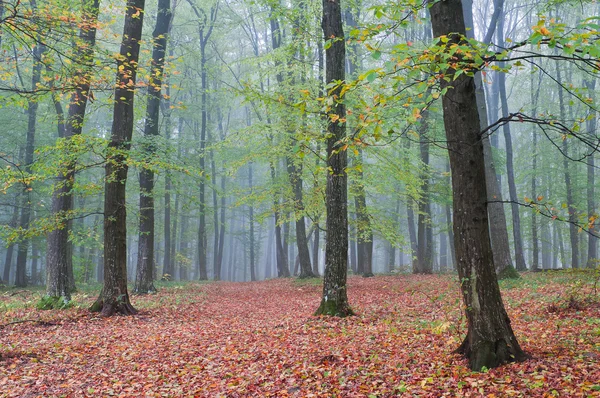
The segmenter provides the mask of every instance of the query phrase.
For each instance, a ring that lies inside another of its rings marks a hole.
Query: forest
[[[600,269],[596,153],[600,149],[598,81],[600,74],[600,2],[594,0],[178,0],[0,0],[0,382],[0,396],[450,396],[593,396],[600,393]]]

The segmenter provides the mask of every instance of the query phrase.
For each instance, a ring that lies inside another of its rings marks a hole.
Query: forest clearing
[[[600,309],[590,273],[550,272],[524,275],[520,280],[502,281],[503,296],[516,333],[531,359],[483,372],[471,372],[466,361],[452,353],[465,333],[456,277],[451,275],[423,276],[404,274],[371,278],[349,277],[349,297],[358,316],[344,318],[312,316],[320,295],[320,280],[277,279],[245,283],[217,282],[204,283],[192,282],[160,289],[156,295],[135,297],[134,304],[141,312],[133,317],[102,318],[86,310],[97,294],[76,294],[74,308],[59,312],[35,310],[36,293],[29,292],[27,309],[16,295],[2,294],[2,324],[27,319],[40,322],[5,325],[0,336],[0,397],[109,396],[296,397],[388,397],[392,396],[449,397],[475,396],[510,397],[596,397],[600,392]]]

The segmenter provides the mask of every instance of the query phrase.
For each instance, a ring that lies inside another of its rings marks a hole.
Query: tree
[[[452,175],[454,217],[453,224],[456,252],[457,269],[461,283],[461,291],[465,308],[468,327],[467,336],[457,351],[468,358],[470,369],[492,368],[506,362],[523,360],[527,357],[520,347],[511,327],[509,318],[503,304],[493,262],[487,213],[484,156],[476,97],[474,79],[449,67],[441,73],[448,77],[440,79],[440,84],[445,93],[442,98],[444,123],[448,145]],[[448,0],[443,2],[431,2],[430,12],[434,37],[443,36],[448,39],[445,45],[446,55],[459,45],[463,44],[466,33],[461,0]],[[452,57],[459,62],[462,56],[458,53]]]
[[[52,198],[52,210],[53,216],[61,219],[59,226],[48,234],[46,257],[46,296],[60,298],[65,302],[70,301],[71,287],[70,277],[73,273],[72,253],[69,247],[69,236],[73,206],[73,196],[72,191],[75,178],[76,161],[70,160],[66,163],[65,171],[58,176],[56,186]],[[99,0],[85,0],[83,11],[83,21],[79,34],[79,41],[76,45],[76,58],[83,64],[77,70],[73,78],[76,88],[71,96],[66,123],[64,125],[64,138],[68,140],[75,136],[81,134],[88,102],[92,73],[91,62],[93,61],[99,9]]]
[[[327,126],[327,163],[328,169],[326,192],[326,207],[327,211],[326,224],[325,270],[322,299],[315,315],[328,315],[344,317],[353,314],[348,302],[346,287],[348,260],[348,221],[347,198],[347,154],[343,147],[343,142],[346,133],[345,126],[346,109],[341,96],[342,85],[345,79],[345,41],[342,23],[340,0],[323,0],[323,11],[322,26],[324,37],[329,45],[326,51],[326,81],[328,93],[327,97],[329,102],[328,110],[329,118]]]
[[[490,233],[494,262],[499,278],[512,278],[519,276],[514,270],[510,250],[505,212],[502,201],[502,194],[496,172],[496,167],[493,157],[490,138],[486,135],[483,139],[486,179],[486,187],[488,199],[488,215],[490,219]],[[476,89],[476,97],[479,111],[480,127],[483,131],[489,124],[485,93],[481,73],[475,73],[474,78]],[[492,17],[483,41],[486,44],[490,42],[495,30],[499,16],[503,11],[504,0],[495,0]],[[474,38],[474,28],[472,6],[472,0],[464,0],[463,9],[468,38]]]
[[[97,300],[89,310],[100,313],[104,316],[110,316],[116,313],[131,315],[137,312],[130,302],[127,285],[127,245],[126,204],[125,199],[128,168],[126,152],[130,149],[134,123],[134,96],[143,24],[144,0],[128,0],[126,10],[120,53],[117,59],[117,80],[114,97],[113,120],[105,170],[104,217],[104,285]]]
[[[171,20],[170,0],[159,0],[155,28],[153,32],[153,46],[151,66],[151,79],[148,86],[146,116],[144,129],[145,149],[148,156],[147,162],[151,162],[151,157],[155,153],[156,139],[159,134],[159,118],[162,86],[168,33]],[[154,171],[149,167],[143,167],[140,173],[140,200],[139,204],[140,210],[137,270],[134,292],[140,294],[155,292],[156,290],[153,284],[155,259],[154,252],[155,230],[154,225],[155,218],[154,199]]]

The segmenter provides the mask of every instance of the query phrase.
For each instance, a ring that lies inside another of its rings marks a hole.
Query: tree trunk
[[[515,259],[517,271],[524,271],[528,269],[525,261],[518,201],[514,172],[513,152],[511,132],[509,122],[502,125],[505,142],[506,156],[507,178],[508,182],[512,216],[513,220],[513,234],[515,250]],[[502,117],[507,117],[509,113],[506,90],[506,74],[502,72],[497,73],[498,86],[498,90],[501,106]],[[497,42],[500,48],[504,48],[504,16],[501,16],[498,22]],[[503,63],[498,63],[501,68]]]
[[[456,269],[456,258],[454,241],[453,224],[451,206],[447,203],[445,207],[446,224],[448,233],[448,237],[450,253],[450,257],[452,264],[453,268]],[[446,164],[446,170],[448,182],[451,190],[451,182],[450,165],[449,160]]]
[[[314,277],[312,270],[308,245],[308,241],[306,233],[306,227],[304,215],[304,210],[302,186],[302,163],[296,165],[289,155],[286,159],[288,174],[294,197],[295,226],[296,240],[300,265],[300,278],[307,278]]]
[[[28,100],[28,108],[27,112],[28,120],[28,127],[26,137],[25,157],[24,160],[26,174],[31,173],[31,166],[33,162],[35,145],[36,124],[37,118],[38,104],[37,99],[33,98]],[[26,272],[27,257],[29,248],[29,238],[23,238],[19,243],[18,247],[16,265],[15,286],[20,287],[25,287],[28,283]],[[33,59],[33,67],[31,80],[32,86],[31,90],[35,92],[41,79],[42,65],[42,55],[46,50],[45,46],[37,42],[32,51]],[[25,232],[29,227],[31,216],[31,187],[27,184],[24,188],[23,193],[19,226]]]
[[[569,228],[571,248],[571,268],[579,268],[579,262],[578,249],[579,247],[577,225],[577,215],[574,202],[572,181],[571,176],[570,160],[568,158],[569,147],[568,146],[568,138],[562,140],[563,164],[565,186],[567,198],[568,214],[569,214],[568,218],[570,223]],[[564,107],[564,97],[562,87],[559,87],[558,90],[560,114],[561,120],[565,120]],[[558,84],[562,86],[562,80],[560,66],[557,62],[557,74],[556,79]],[[566,265],[564,256],[563,259],[563,269]]]
[[[249,238],[250,270],[250,276],[252,282],[257,280],[256,274],[255,259],[255,233],[254,229],[255,225],[254,216],[254,208],[251,203],[249,206]],[[252,162],[250,162],[248,166],[248,180],[250,192],[251,197],[253,190],[253,171]],[[246,264],[243,265],[246,266]]]
[[[53,193],[52,200],[52,211],[53,217],[60,218],[61,222],[58,228],[49,232],[47,239],[46,264],[46,296],[60,298],[66,302],[70,300],[70,295],[73,290],[70,282],[73,268],[69,237],[71,211],[73,210],[73,197],[71,192],[75,177],[75,162],[66,163],[65,171],[57,177],[56,188]],[[70,139],[77,135],[81,134],[85,116],[90,88],[90,80],[93,72],[89,64],[93,61],[96,38],[96,23],[98,19],[99,7],[99,0],[84,0],[83,17],[85,24],[80,28],[79,38],[80,42],[76,50],[77,56],[85,66],[75,73],[74,80],[77,85],[71,97],[67,120],[64,126],[64,139]]]
[[[327,164],[329,171],[327,175],[326,198],[327,217],[326,222],[325,274],[324,278],[322,299],[315,315],[328,315],[344,317],[353,314],[348,302],[346,287],[348,260],[348,221],[347,198],[347,152],[340,149],[346,134],[344,121],[346,116],[345,106],[341,97],[341,85],[338,84],[328,92],[332,102],[328,113],[336,114],[338,118],[336,122],[328,121],[327,130],[328,134],[327,143]],[[331,45],[326,51],[326,83],[343,82],[345,78],[344,64],[345,60],[345,42],[342,21],[341,9],[339,0],[323,0],[323,10],[322,27],[325,38],[332,38]]]
[[[595,191],[595,167],[594,152],[588,157],[587,174],[587,207],[588,219],[593,216],[596,216]],[[598,229],[592,224],[588,238],[587,267],[590,268],[594,268],[598,266],[598,253],[597,255],[598,238],[593,235],[598,235]],[[586,129],[589,134],[593,134],[596,132],[597,120],[596,116],[598,112],[593,112],[586,122]],[[588,90],[588,95],[593,98],[596,84],[596,79],[592,80],[583,82]]]
[[[512,263],[506,218],[502,201],[502,194],[497,174],[489,136],[487,134],[483,139],[486,180],[486,186],[488,198],[488,213],[490,228],[490,235],[494,260],[497,272],[500,278],[518,277]],[[480,127],[482,131],[489,125],[484,86],[481,73],[475,73],[474,78],[476,89],[476,97],[480,120]],[[474,38],[474,27],[472,9],[472,0],[467,0],[462,3],[468,38]],[[493,17],[484,39],[486,43],[490,42],[497,24],[498,18],[502,14],[503,0],[495,0]],[[493,113],[497,114],[495,108]]]
[[[12,266],[15,244],[13,243],[7,247],[3,272],[3,282],[8,285],[10,280],[10,271]],[[15,205],[13,211],[13,215],[10,222],[10,227],[15,228],[17,224],[19,216],[19,206]],[[15,198],[15,203],[18,203],[18,195]]]
[[[113,120],[106,170],[104,210],[104,286],[96,302],[90,309],[95,312],[99,311],[104,316],[110,316],[116,313],[131,315],[137,312],[130,302],[127,286],[127,261],[126,188],[128,166],[123,152],[130,149],[134,123],[134,93],[143,23],[144,0],[128,0],[118,67]]]
[[[374,276],[372,268],[373,248],[373,235],[370,217],[367,206],[366,199],[366,194],[364,186],[365,181],[363,172],[359,170],[363,163],[363,154],[361,149],[357,149],[358,153],[356,160],[356,164],[359,168],[357,172],[357,181],[354,185],[355,195],[356,223],[357,249],[357,271],[364,277],[370,277]]]
[[[168,33],[171,20],[170,0],[159,0],[155,28],[153,32],[153,45],[151,65],[151,78],[148,85],[146,114],[144,130],[144,142],[143,149],[145,153],[147,162],[152,162],[156,149],[156,140],[159,135],[159,120],[161,96]],[[153,282],[155,278],[154,272],[155,262],[154,250],[155,236],[154,179],[154,173],[151,168],[142,167],[140,174],[140,197],[139,206],[140,210],[139,223],[138,252],[136,278],[134,289],[135,294],[146,294],[156,292]]]
[[[515,337],[503,304],[493,262],[487,214],[487,200],[483,146],[481,141],[480,124],[473,78],[463,74],[456,76],[453,69],[444,71],[450,80],[440,79],[441,87],[448,89],[442,100],[444,122],[452,172],[452,179],[454,214],[454,232],[458,272],[466,314],[468,329],[467,336],[457,351],[467,357],[471,369],[479,371],[484,367],[493,368],[503,363],[526,358]],[[430,11],[434,37],[445,35],[449,38],[447,46],[461,44],[461,38],[466,32],[460,0],[447,0],[443,2],[431,2]]]
[[[426,130],[427,132],[426,116],[425,112],[422,117],[422,121],[419,128],[420,132],[420,145],[419,143],[421,166],[421,195],[419,199],[418,206],[419,211],[418,216],[417,239],[417,257],[416,266],[413,270],[413,273],[424,274],[431,274],[433,271],[433,257],[432,252],[433,248],[431,206],[429,190],[429,144],[425,135]]]

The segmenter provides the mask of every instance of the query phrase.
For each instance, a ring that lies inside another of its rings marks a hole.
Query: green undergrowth
[[[302,278],[304,279],[297,278],[291,279],[293,280],[293,284],[299,286],[315,286],[322,285],[322,279],[318,277],[314,277],[310,278]]]

